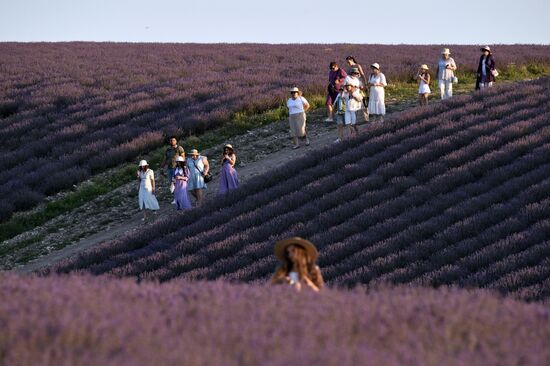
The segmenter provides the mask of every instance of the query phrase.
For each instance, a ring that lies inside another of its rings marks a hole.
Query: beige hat
[[[141,160],[139,163],[139,167],[147,166],[148,164],[146,160]]]
[[[318,252],[316,248],[311,242],[300,237],[290,237],[292,238],[285,239],[277,242],[274,249],[275,254],[280,260],[284,261],[286,258],[286,248],[291,245],[296,245],[304,248],[313,262],[318,258]]]
[[[451,53],[449,49],[447,48],[443,48],[441,54],[449,54]]]
[[[380,69],[380,65],[377,63],[373,63],[372,65],[371,63],[371,68]]]
[[[491,52],[491,50],[489,46],[484,46],[480,48],[481,51],[485,51],[485,50],[489,52]]]
[[[231,144],[226,144],[225,146],[224,144],[224,149],[227,148],[231,150],[234,150]]]
[[[199,153],[197,149],[192,149],[189,154],[190,155],[192,156],[197,155],[198,157]]]
[[[177,156],[175,160],[177,162],[183,162],[186,160],[181,156]]]
[[[300,91],[299,88],[295,87],[294,87],[289,90],[291,93],[294,92],[298,92]]]
[[[426,64],[422,64],[420,68],[424,70],[429,70],[428,66]]]

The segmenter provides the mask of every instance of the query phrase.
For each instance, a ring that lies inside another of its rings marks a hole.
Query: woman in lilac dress
[[[236,161],[236,155],[234,152],[232,145],[228,144],[224,146],[223,153],[221,160],[222,167],[220,175],[220,179],[219,194],[225,194],[227,191],[238,188],[239,184],[236,170],[234,168]]]
[[[173,180],[175,187],[174,191],[174,195],[176,203],[177,210],[181,210],[193,208],[189,198],[187,188],[187,184],[189,177],[189,170],[186,163],[185,159],[180,156],[176,156],[176,162],[177,166],[174,172]]]

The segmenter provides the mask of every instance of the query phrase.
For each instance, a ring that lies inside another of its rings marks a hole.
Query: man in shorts
[[[339,92],[340,88],[343,84],[347,74],[344,70],[340,68],[336,62],[331,62],[329,66],[330,69],[329,74],[329,82],[327,90],[327,97],[326,104],[327,106],[328,118],[324,121],[329,122],[333,122],[333,108],[332,106]]]

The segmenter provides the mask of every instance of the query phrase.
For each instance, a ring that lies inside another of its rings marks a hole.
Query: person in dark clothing
[[[495,61],[492,55],[491,50],[489,46],[485,46],[480,49],[482,53],[480,57],[477,72],[476,86],[476,90],[492,87],[493,83],[495,82],[495,78],[498,74],[495,67]]]

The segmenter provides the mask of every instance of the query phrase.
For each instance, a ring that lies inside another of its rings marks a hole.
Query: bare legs
[[[195,190],[191,190],[190,192],[196,200],[196,206],[200,206],[202,203],[204,194],[203,189],[193,189]]]
[[[424,106],[428,105],[428,100],[429,94],[427,93],[423,93],[425,94],[419,94],[419,104],[420,106]]]

